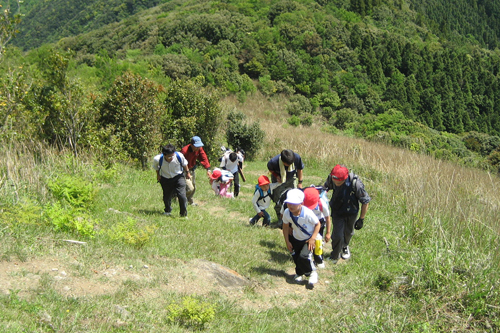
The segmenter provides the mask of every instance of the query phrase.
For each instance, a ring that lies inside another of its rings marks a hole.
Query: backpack
[[[258,191],[260,195],[258,200],[257,201],[261,200],[269,196],[271,196],[271,192],[270,187],[268,190],[265,195],[263,191],[258,184],[256,184],[254,193]]]
[[[159,169],[161,169],[164,158],[163,152],[160,157],[159,165]],[[176,153],[175,151],[175,154],[179,163],[181,166],[182,168],[182,161],[180,156],[177,151]]]

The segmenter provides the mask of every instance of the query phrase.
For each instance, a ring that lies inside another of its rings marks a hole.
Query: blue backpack
[[[163,152],[160,157],[159,165],[159,169],[161,169],[164,158]],[[175,154],[179,163],[181,166],[182,168],[182,161],[180,156],[177,151],[176,153],[175,151]]]
[[[269,187],[268,192],[267,190],[266,194],[265,194],[258,184],[256,184],[254,193],[258,191],[259,191],[260,196],[258,200],[257,201],[261,200],[269,196],[271,196],[271,191]]]

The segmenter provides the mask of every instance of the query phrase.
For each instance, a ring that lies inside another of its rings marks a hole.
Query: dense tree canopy
[[[187,106],[197,106],[208,102],[215,108],[213,101],[191,100],[181,94],[193,91],[194,78],[203,78],[196,90],[214,87],[224,94],[236,94],[241,102],[258,87],[268,97],[281,93],[292,97],[287,108],[293,125],[311,125],[314,116],[323,116],[324,121],[338,129],[353,131],[358,135],[381,137],[367,130],[363,123],[390,112],[391,117],[402,115],[405,125],[418,123],[431,129],[458,135],[471,132],[480,132],[492,137],[500,135],[500,90],[498,76],[500,69],[500,54],[493,47],[497,29],[495,19],[498,7],[489,1],[459,2],[413,0],[409,6],[399,1],[320,1],[304,0],[197,2],[188,0],[161,4],[157,1],[102,2],[98,0],[64,5],[56,0],[51,0],[38,4],[29,3],[32,9],[25,19],[25,25],[43,25],[42,29],[21,29],[21,36],[36,32],[45,34],[39,41],[55,41],[61,36],[69,36],[58,41],[56,48],[74,52],[68,70],[98,95],[116,88],[116,79],[126,74],[153,81],[175,100],[184,102],[175,105],[168,99],[162,105],[167,111],[161,121],[173,124],[173,137],[163,139],[183,141],[194,132],[193,128],[208,124],[210,119],[193,120],[195,110]],[[60,113],[54,111],[56,94],[52,93],[43,108],[48,115]],[[414,126],[409,129],[393,129],[403,135],[413,135]],[[466,30],[460,30],[461,23],[478,17]],[[28,48],[21,37],[15,42]],[[44,92],[55,92],[56,83]],[[69,98],[60,88],[61,97]],[[177,86],[181,82],[190,83],[186,86]],[[58,4],[58,10],[47,10]],[[141,153],[130,153],[138,159]],[[150,10],[138,11],[159,4]],[[36,9],[41,15],[33,16]],[[377,131],[387,131],[387,126]]]

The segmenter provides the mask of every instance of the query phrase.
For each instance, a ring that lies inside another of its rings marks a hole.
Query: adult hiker
[[[270,159],[267,164],[267,167],[271,174],[271,182],[273,183],[277,182],[282,184],[274,189],[272,193],[272,199],[275,204],[274,209],[278,218],[278,227],[282,227],[281,210],[282,203],[280,201],[280,197],[285,191],[296,187],[295,183],[297,179],[297,187],[302,189],[303,177],[303,173],[304,165],[300,156],[300,155],[288,149],[285,149],[279,154]]]
[[[161,185],[163,193],[164,209],[164,215],[170,216],[172,211],[171,204],[171,200],[174,195],[178,196],[180,209],[180,216],[183,217],[187,216],[186,180],[191,177],[188,167],[187,168],[188,163],[183,154],[176,152],[175,146],[171,144],[168,144],[162,148],[162,153],[154,157],[153,162],[153,167],[156,171],[157,180]]]
[[[328,191],[332,189],[333,193],[330,200],[330,207],[333,229],[331,240],[332,240],[332,251],[329,259],[336,264],[340,258],[347,260],[351,257],[349,244],[354,233],[354,229],[358,230],[362,228],[364,223],[369,203],[371,199],[364,187],[364,185],[358,175],[348,170],[346,166],[337,164],[332,170],[324,184],[324,188]]]
[[[186,193],[188,202],[191,205],[196,205],[193,200],[194,194],[196,190],[196,181],[195,170],[197,167],[197,160],[206,170],[207,177],[210,177],[210,163],[205,152],[203,148],[204,144],[199,136],[193,136],[190,143],[181,149],[181,153],[184,155],[188,162],[188,168],[190,172],[191,176],[191,185],[188,181]]]

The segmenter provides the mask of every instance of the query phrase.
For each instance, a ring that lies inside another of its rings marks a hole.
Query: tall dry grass
[[[9,141],[11,142],[4,142],[0,147],[0,153],[2,157],[0,160],[0,192],[1,198],[0,203],[16,204],[22,198],[32,198],[42,202],[46,200],[48,195],[47,182],[57,177],[63,173],[72,174],[77,174],[84,178],[93,173],[93,164],[91,156],[87,153],[82,153],[78,159],[74,158],[70,150],[65,150],[61,151],[39,142],[30,141],[24,142]]]
[[[273,156],[283,149],[291,149],[300,154],[306,164],[313,160],[323,167],[325,179],[333,166],[338,163],[346,165],[360,174],[367,187],[376,188],[374,202],[389,206],[389,211],[402,211],[409,221],[415,235],[426,233],[441,234],[443,242],[452,243],[456,246],[467,244],[473,246],[484,246],[485,235],[499,236],[500,230],[500,196],[497,189],[500,184],[499,177],[480,170],[467,168],[422,154],[361,139],[345,137],[322,132],[320,127],[316,124],[310,127],[293,127],[285,123],[286,115],[284,99],[267,100],[259,95],[243,104],[238,104],[235,100],[227,99],[226,104],[238,109],[245,113],[251,121],[259,121],[266,134],[264,149],[261,153],[262,158]],[[496,252],[498,253],[498,241],[496,241]],[[307,169],[304,174],[307,180]]]

